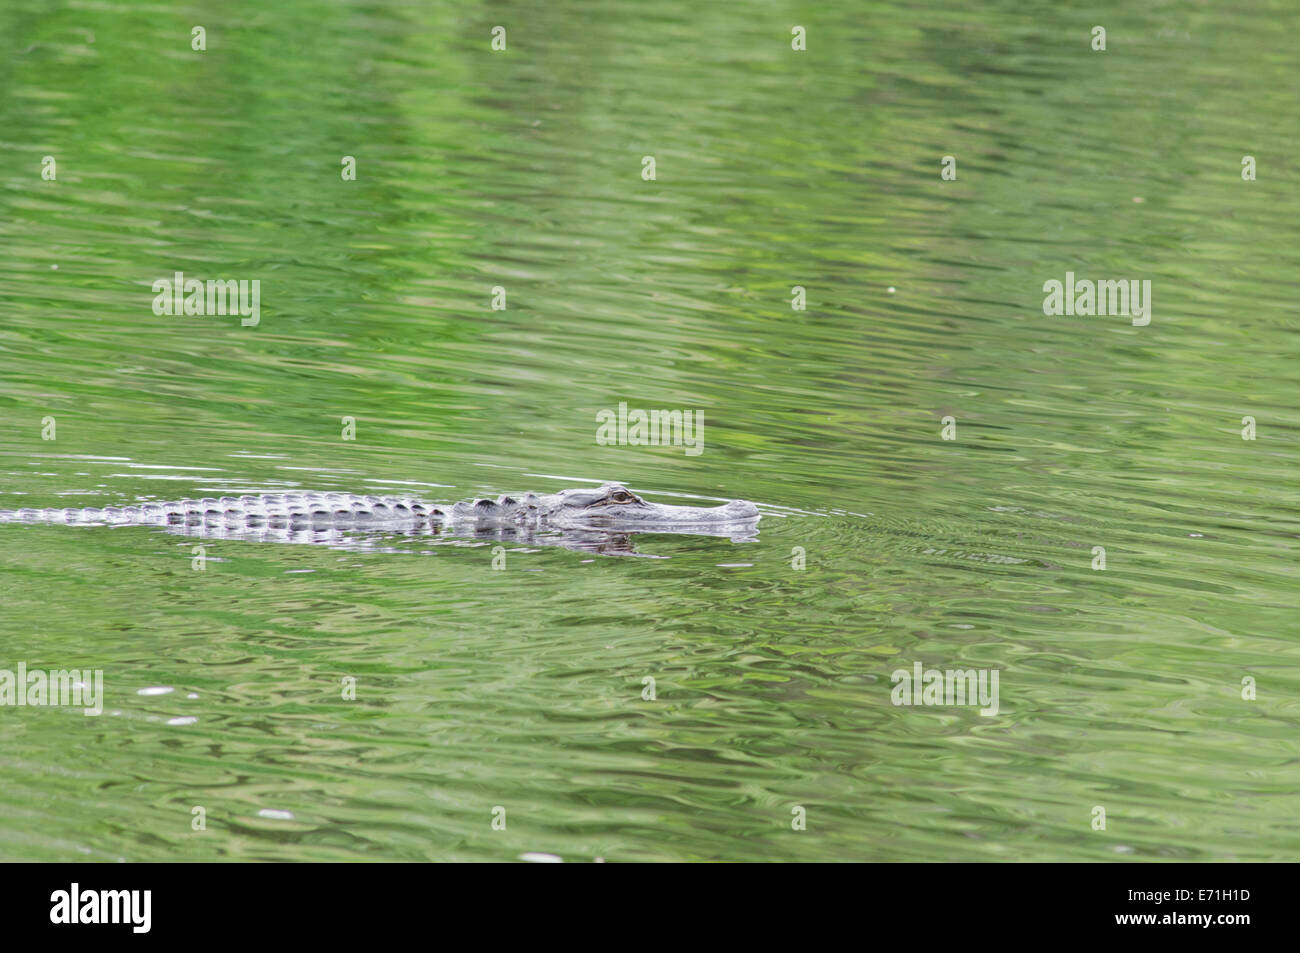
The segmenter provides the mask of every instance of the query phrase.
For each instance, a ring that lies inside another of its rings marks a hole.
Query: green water
[[[0,2],[0,507],[100,505],[293,487],[414,494],[436,501],[619,480],[647,494],[751,499],[766,508],[757,541],[641,535],[638,559],[512,546],[500,571],[485,540],[392,541],[391,552],[215,539],[196,572],[190,538],[134,527],[0,525],[0,668],[102,668],[106,711],[96,719],[67,708],[0,707],[0,860],[512,860],[529,851],[587,860],[1284,860],[1300,850],[1300,649],[1297,642],[1297,131],[1294,3],[1113,5],[1076,13],[1053,3],[850,4],[238,2],[189,6]],[[1000,711],[892,705],[890,674],[915,665],[999,671]],[[1082,278],[1152,280],[1152,319],[1044,316],[1042,284],[1070,271]],[[153,314],[151,283],[173,274],[261,281],[260,320]],[[705,450],[597,444],[596,413],[619,406],[703,411]],[[1108,28],[1106,52],[1089,48],[1094,24]],[[190,50],[193,25],[206,26],[207,51]],[[1242,181],[1241,156],[1257,158],[1258,180]],[[790,49],[794,24],[807,27],[807,51]]]

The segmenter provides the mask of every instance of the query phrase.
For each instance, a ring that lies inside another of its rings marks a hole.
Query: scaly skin
[[[442,516],[442,511],[418,500],[389,496],[364,496],[336,493],[287,493],[139,504],[120,507],[0,510],[0,522],[41,522],[138,525],[243,524],[249,526],[365,526],[379,524],[400,524],[419,525]]]

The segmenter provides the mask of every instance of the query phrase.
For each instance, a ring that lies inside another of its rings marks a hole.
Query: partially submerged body
[[[596,551],[632,552],[627,536],[636,532],[722,536],[737,541],[753,539],[760,514],[755,504],[738,500],[710,508],[649,503],[620,484],[606,483],[599,487],[566,489],[553,494],[466,501],[445,507],[406,497],[321,493],[261,494],[107,507],[0,510],[0,523],[59,523],[89,525],[145,525],[195,537],[252,539],[283,542],[337,542],[360,533],[380,534],[489,536]]]

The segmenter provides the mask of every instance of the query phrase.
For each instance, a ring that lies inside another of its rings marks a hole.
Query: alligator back
[[[442,511],[429,504],[406,497],[361,495],[341,493],[285,493],[235,496],[103,507],[0,510],[0,522],[34,523],[38,522],[143,525],[200,524],[241,524],[251,526],[349,526],[383,524],[420,524],[443,517]]]

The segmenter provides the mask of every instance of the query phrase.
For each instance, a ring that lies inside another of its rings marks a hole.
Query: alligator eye
[[[634,498],[629,493],[623,492],[618,492],[611,497],[612,501],[616,503],[628,503],[632,502]]]

